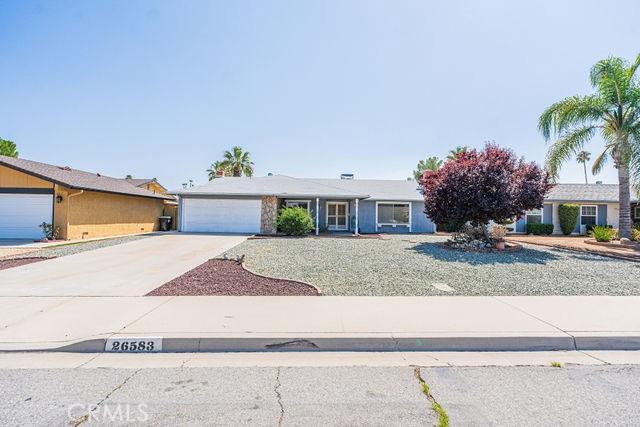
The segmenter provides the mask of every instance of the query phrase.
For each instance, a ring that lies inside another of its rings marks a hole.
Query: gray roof
[[[305,178],[297,178],[281,175],[262,177],[225,177],[215,178],[206,184],[186,189],[173,191],[172,194],[183,195],[248,196],[272,196],[293,198],[314,197],[351,199],[355,198],[379,200],[397,200],[401,201],[412,200],[421,201],[422,197],[418,190],[418,186],[415,181],[399,180],[352,180]]]
[[[79,189],[135,196],[163,199],[172,199],[171,197],[154,193],[143,188],[136,187],[124,179],[110,177],[65,167],[57,166],[29,160],[4,156],[0,156],[0,164],[15,170],[29,174],[48,181],[74,189]]]
[[[547,201],[570,202],[602,202],[617,203],[619,199],[619,186],[616,184],[557,184],[549,193],[545,199]],[[631,201],[638,201],[637,193],[631,188]]]

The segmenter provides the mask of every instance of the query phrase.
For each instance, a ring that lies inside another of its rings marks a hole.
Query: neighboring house
[[[125,181],[137,187],[146,189],[154,193],[165,195],[168,195],[168,190],[164,187],[154,178],[124,178]]]
[[[619,188],[617,184],[557,184],[550,192],[545,199],[544,205],[542,209],[527,212],[525,216],[516,222],[516,232],[526,232],[526,223],[541,223],[554,225],[554,234],[561,234],[558,209],[561,204],[568,203],[580,205],[579,217],[574,232],[584,234],[587,225],[610,225],[614,228],[618,228],[619,220],[619,209],[618,194]],[[638,204],[638,198],[634,197],[635,193],[632,189],[632,198],[631,215],[636,223],[640,223],[640,208]]]
[[[0,156],[0,239],[13,238],[35,239],[43,236],[38,226],[44,222],[59,226],[62,239],[78,239],[130,234],[158,230],[158,217],[163,214],[165,203],[174,200],[171,196],[155,193],[144,188],[139,188],[122,179],[103,176],[99,174],[22,159]]]
[[[336,232],[387,233],[422,233],[435,231],[435,225],[425,216],[423,198],[415,181],[399,180],[368,180],[352,179],[352,175],[343,175],[342,179],[320,179],[296,178],[280,175],[262,177],[223,177],[217,178],[204,185],[175,191],[179,198],[179,230],[187,232],[225,232],[275,234],[277,213],[280,208],[287,206],[299,206],[308,210],[315,223],[315,233],[322,231]]]
[[[159,183],[156,178],[124,178],[124,180],[133,185],[140,188],[143,188],[157,194],[166,195],[171,197],[171,199],[165,201],[163,215],[172,217],[171,228],[175,230],[177,227],[178,204],[175,196],[169,195],[168,190]]]

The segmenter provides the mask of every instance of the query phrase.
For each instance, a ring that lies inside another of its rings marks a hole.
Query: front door
[[[327,229],[331,231],[344,231],[348,230],[348,202],[327,202]]]

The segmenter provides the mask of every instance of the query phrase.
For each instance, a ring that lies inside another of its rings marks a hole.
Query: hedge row
[[[553,224],[541,224],[529,223],[531,224],[527,224],[527,234],[542,235],[548,235],[552,234],[554,228]]]

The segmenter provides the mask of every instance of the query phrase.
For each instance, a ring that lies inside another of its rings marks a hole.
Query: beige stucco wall
[[[61,187],[56,187],[56,195],[62,195],[62,203],[55,203],[54,210],[54,224],[61,226],[62,238],[71,240],[131,234],[154,231],[158,229],[158,217],[163,214],[164,200],[89,191],[71,190]]]
[[[53,188],[53,183],[41,179],[12,169],[4,166],[0,166],[0,187],[7,188]]]
[[[158,194],[166,194],[166,192],[162,186],[155,182],[151,182],[144,185],[143,188]]]
[[[94,192],[85,192],[71,198],[68,220],[68,239],[77,239],[139,233],[153,231],[158,229],[158,218],[163,212],[163,200]]]

